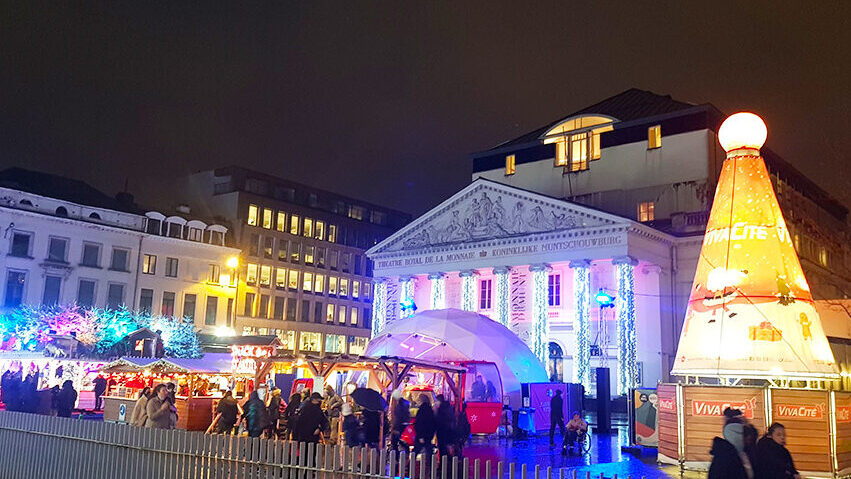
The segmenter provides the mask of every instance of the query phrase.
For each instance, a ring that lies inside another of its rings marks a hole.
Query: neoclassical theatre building
[[[710,104],[694,105],[649,92],[632,89],[559,119],[542,128],[472,156],[472,183],[366,252],[374,264],[373,332],[410,314],[412,303],[418,310],[452,308],[479,312],[506,325],[529,345],[548,367],[553,380],[581,382],[594,393],[593,367],[610,367],[613,391],[623,392],[632,385],[651,386],[669,377],[716,183],[724,155],[715,135],[724,115]],[[851,282],[851,253],[848,249],[847,209],[768,149],[762,150],[793,240],[816,299],[848,298]]]

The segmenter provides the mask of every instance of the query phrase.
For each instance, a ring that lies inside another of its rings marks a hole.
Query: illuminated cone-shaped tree
[[[681,376],[810,379],[837,377],[834,360],[778,203],[763,159],[758,151],[766,139],[766,127],[759,117],[750,113],[738,113],[728,118],[719,130],[719,140],[728,154],[722,169],[702,246],[672,374]]]

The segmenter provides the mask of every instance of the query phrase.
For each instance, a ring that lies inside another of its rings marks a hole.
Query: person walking
[[[422,452],[428,457],[432,452],[432,441],[436,432],[435,415],[430,403],[429,396],[425,394],[419,395],[419,408],[416,415],[414,424],[415,434],[414,455]]]
[[[328,429],[329,423],[327,418],[321,408],[322,396],[318,393],[313,393],[309,398],[309,400],[302,404],[298,417],[294,433],[294,440],[301,442],[312,443],[318,443],[320,439],[322,432]]]
[[[343,404],[341,408],[342,422],[341,426],[346,447],[362,447],[360,423],[353,413],[351,404]]]
[[[768,429],[766,435],[757,442],[755,453],[754,475],[756,479],[800,479],[800,475],[796,469],[791,455],[786,447],[786,435],[785,428],[782,424],[775,422]]]
[[[714,437],[710,453],[713,457],[708,472],[707,479],[753,479],[753,473],[744,450],[744,419],[741,411],[728,408],[724,410],[725,424],[722,430],[722,437]]]
[[[455,435],[455,415],[451,404],[445,399],[444,395],[441,394],[436,397],[437,401],[437,408],[435,416],[437,444],[439,453],[441,457],[447,457],[454,453]]]
[[[402,436],[410,421],[410,403],[402,395],[401,390],[396,390],[392,393],[391,400],[393,406],[391,410],[391,450],[397,451]]]
[[[298,413],[301,403],[301,394],[292,394],[283,414],[283,419],[284,432],[283,439],[292,439],[292,436],[295,429],[298,417]]]
[[[267,429],[267,437],[274,438],[278,436],[279,420],[281,416],[281,407],[282,405],[281,390],[276,387],[271,389],[271,395],[268,402],[267,409],[268,426]]]
[[[169,393],[165,384],[160,384],[155,387],[151,398],[148,399],[146,406],[147,418],[144,427],[158,429],[172,429],[171,410],[171,404],[168,399]]]
[[[341,397],[337,395],[333,387],[328,384],[325,388],[325,398],[323,401],[323,408],[329,420],[330,426],[330,437],[328,443],[330,445],[334,445],[338,443],[339,429],[339,423],[343,401]]]
[[[139,427],[144,427],[147,419],[147,403],[151,395],[151,388],[146,386],[140,392],[131,414],[130,424]]]
[[[77,398],[77,391],[73,389],[73,384],[71,380],[66,380],[63,384],[62,388],[57,395],[57,416],[62,417],[71,417]]]
[[[107,380],[100,375],[98,375],[93,381],[94,388],[95,402],[95,410],[98,411],[102,410],[103,401],[102,397],[106,391],[107,387]]]
[[[557,389],[550,401],[550,418],[549,441],[550,446],[554,447],[554,435],[556,427],[558,426],[564,443],[565,438],[565,427],[564,414],[563,410],[564,406],[561,389]]]
[[[245,422],[249,437],[260,437],[268,425],[268,420],[266,406],[256,389],[250,395],[243,407],[244,411],[242,417]]]
[[[238,402],[233,396],[232,390],[227,390],[224,395],[217,405],[216,410],[218,417],[215,430],[217,434],[222,434],[229,435],[233,434],[235,426],[240,415]]]

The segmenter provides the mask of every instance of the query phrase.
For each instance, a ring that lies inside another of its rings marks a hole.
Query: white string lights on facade
[[[377,336],[384,328],[386,321],[386,308],[387,284],[383,281],[375,281],[373,288],[372,330],[371,331],[372,337]]]
[[[407,318],[411,316],[415,313],[416,309],[414,302],[414,279],[410,277],[405,277],[400,279],[400,318]]]
[[[474,271],[464,271],[460,273],[461,281],[461,305],[463,310],[468,311],[476,311],[476,279]]]
[[[582,384],[586,392],[590,390],[590,318],[589,314],[590,298],[590,265],[588,261],[581,261],[570,264],[574,271],[574,302],[575,306],[574,329],[573,376],[573,382]]]
[[[549,342],[548,307],[548,272],[549,268],[545,265],[535,265],[530,268],[533,274],[533,288],[532,349],[535,355],[540,359],[543,364],[548,364]]]
[[[429,276],[431,288],[430,303],[431,309],[445,309],[445,276],[441,273],[437,273]]]
[[[496,316],[498,321],[505,326],[509,328],[509,300],[509,268],[505,267],[501,268],[495,268],[494,271],[496,278]]]
[[[628,257],[615,259],[618,292],[615,302],[615,307],[617,311],[618,359],[618,394],[625,394],[638,383],[638,374],[636,358],[636,339],[634,293],[634,266],[638,263],[635,259]]]

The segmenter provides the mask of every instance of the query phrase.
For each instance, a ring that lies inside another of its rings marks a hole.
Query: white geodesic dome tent
[[[394,321],[368,343],[365,356],[396,356],[444,362],[453,361],[485,361],[495,363],[499,370],[504,394],[509,395],[513,407],[519,407],[521,395],[521,383],[548,382],[548,377],[545,367],[524,342],[503,325],[477,313],[455,309],[426,310],[409,318]]]

